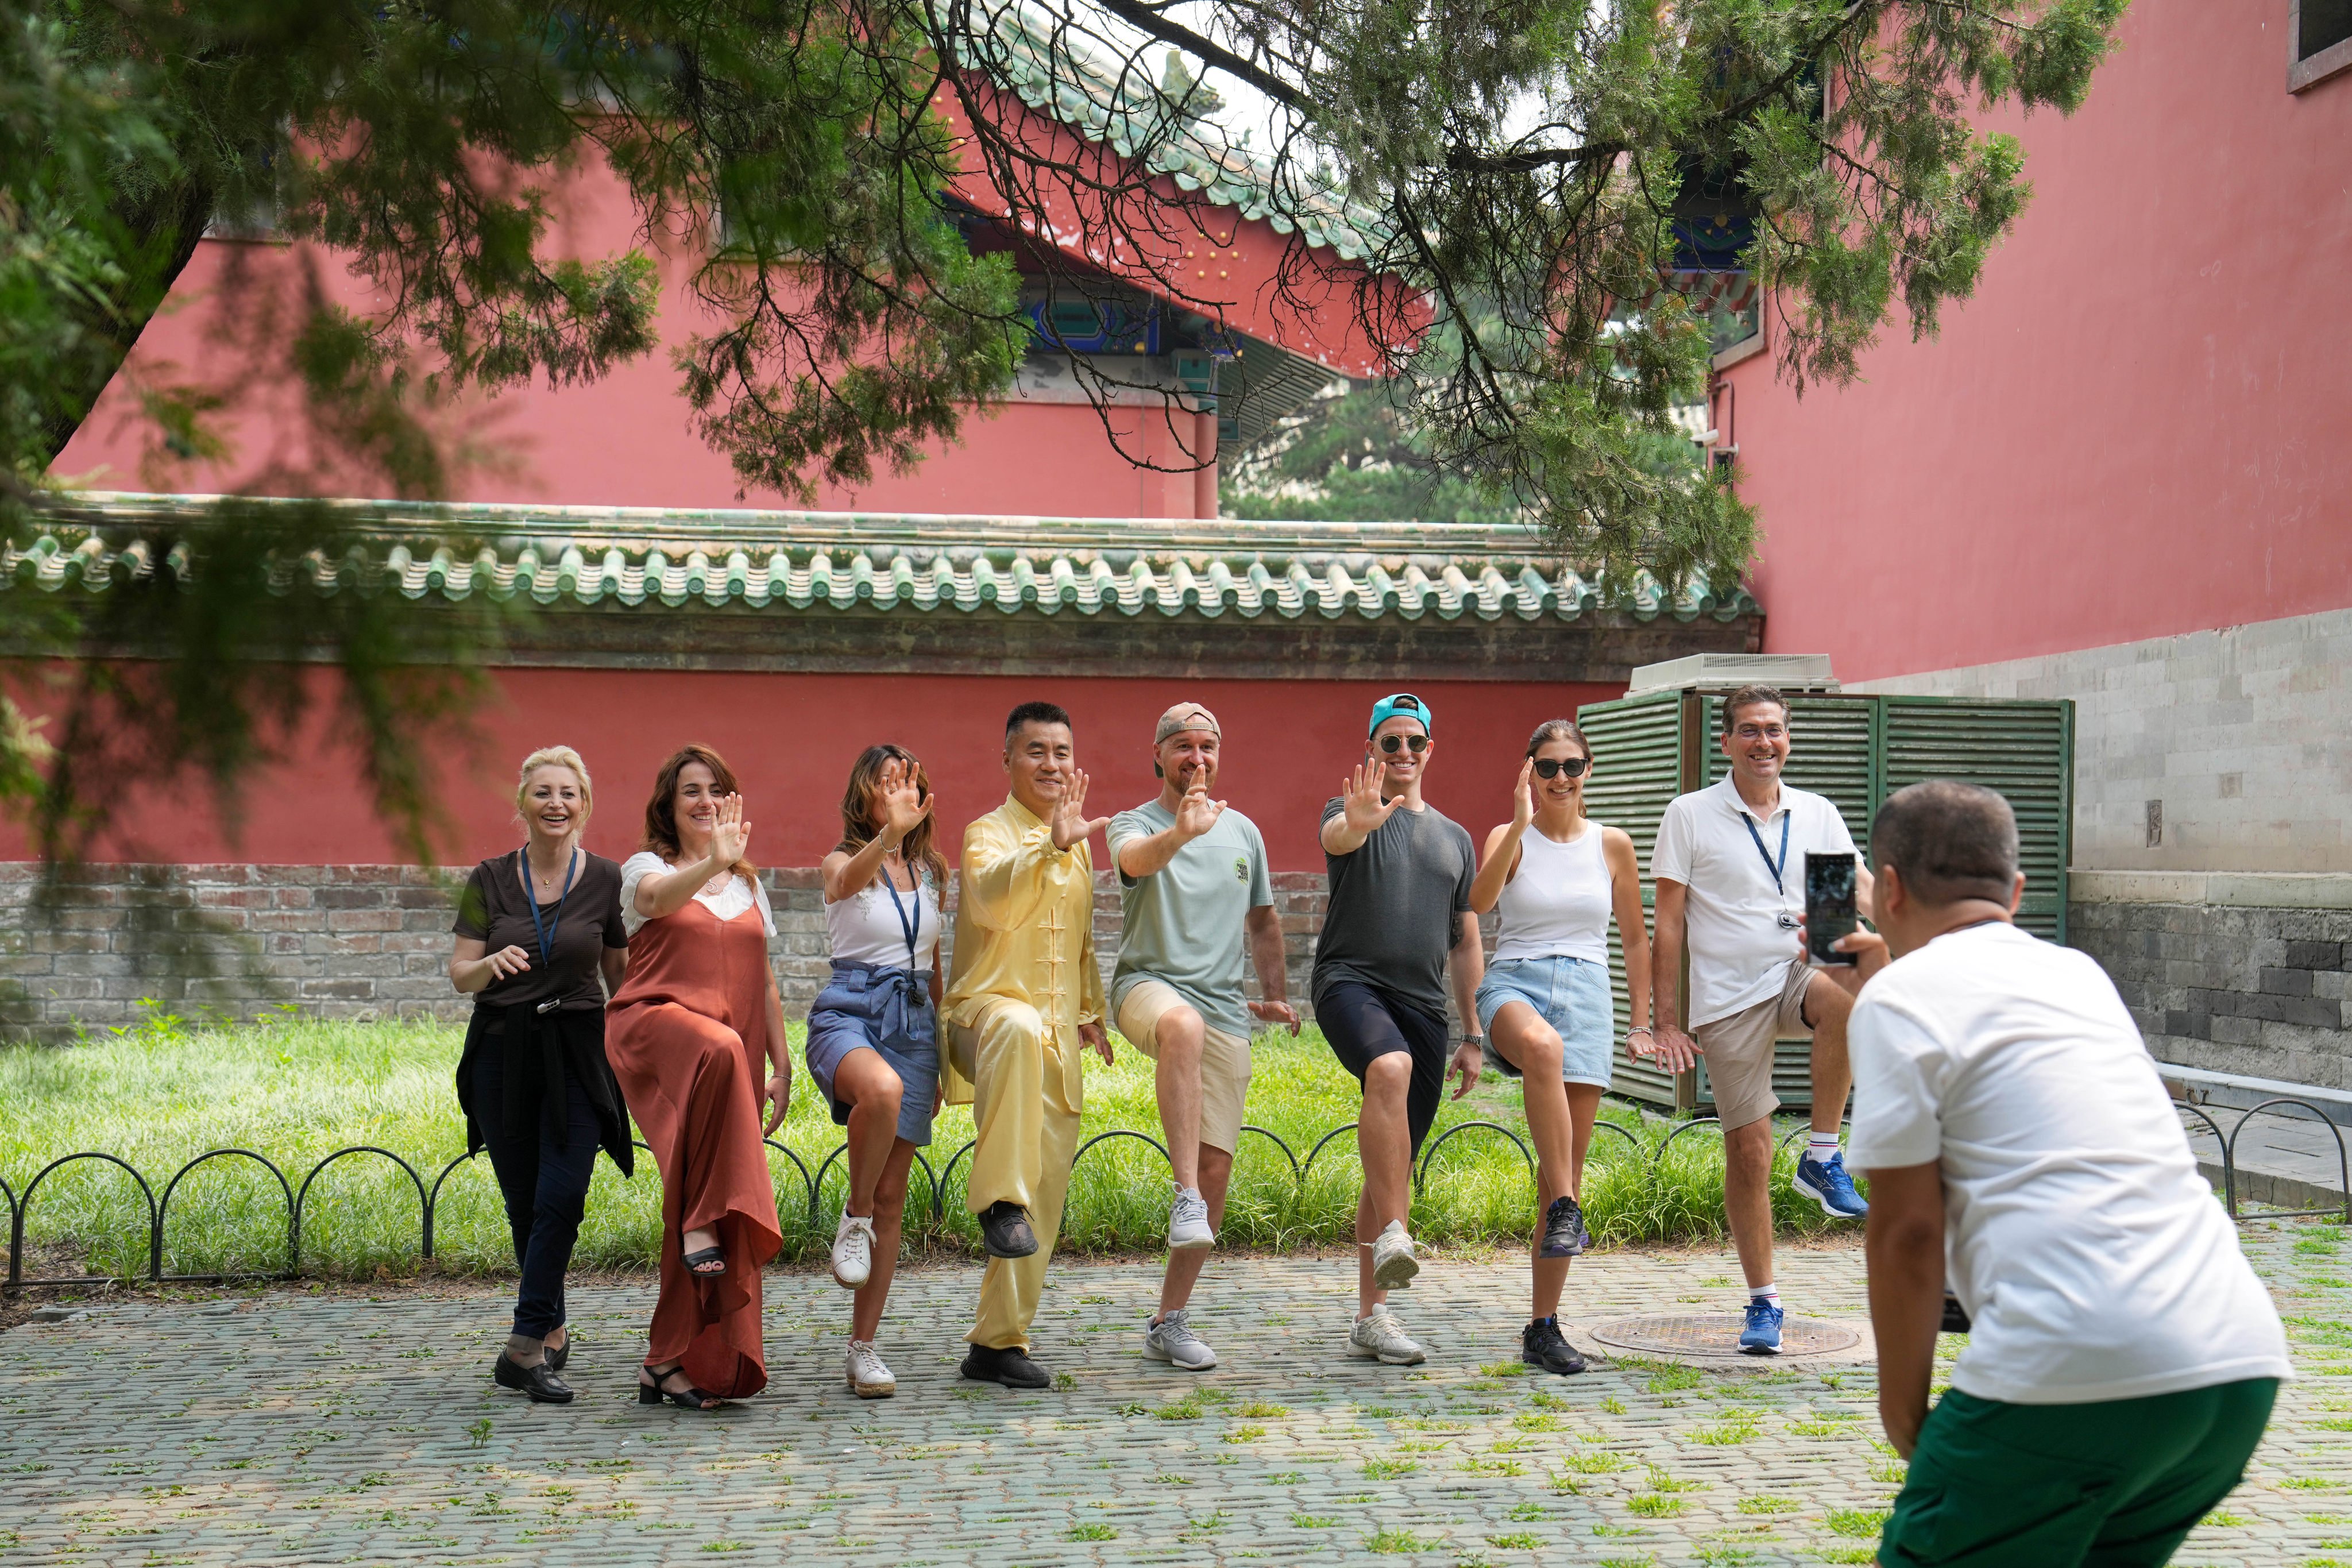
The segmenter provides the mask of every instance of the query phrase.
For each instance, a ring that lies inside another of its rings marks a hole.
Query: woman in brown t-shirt
[[[562,1287],[599,1145],[626,1175],[634,1169],[627,1110],[604,1051],[604,994],[621,984],[627,955],[619,867],[579,846],[593,802],[589,773],[577,753],[566,746],[536,751],[522,763],[516,802],[529,836],[526,847],[479,863],[460,898],[449,973],[457,990],[477,997],[456,1082],[467,1120],[468,1153],[487,1147],[503,1195],[521,1278],[510,1335],[494,1367],[494,1380],[539,1402],[568,1403],[573,1393],[558,1375],[570,1356]]]

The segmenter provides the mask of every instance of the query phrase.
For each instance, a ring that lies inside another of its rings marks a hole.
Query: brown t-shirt
[[[561,995],[560,1011],[600,1009],[605,1005],[599,968],[604,949],[625,949],[629,939],[622,918],[620,868],[615,862],[583,850],[569,895],[539,906],[539,928],[551,927],[549,960],[542,960],[530,901],[523,886],[522,849],[482,861],[470,876],[459,900],[453,932],[484,942],[491,952],[513,944],[530,955],[530,969],[493,984],[477,994],[477,1007],[502,1007]]]

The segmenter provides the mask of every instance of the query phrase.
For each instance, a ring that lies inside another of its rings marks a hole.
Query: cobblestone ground
[[[631,1383],[651,1289],[638,1283],[575,1290],[574,1405],[536,1408],[488,1384],[498,1297],[400,1290],[377,1300],[284,1289],[190,1301],[136,1300],[0,1333],[0,1564],[86,1561],[113,1563],[701,1563],[720,1553],[873,1564],[1298,1562],[1391,1553],[1417,1563],[1864,1563],[1902,1469],[1876,1436],[1868,1363],[1687,1367],[1622,1357],[1576,1379],[1525,1374],[1515,1360],[1524,1265],[1433,1262],[1398,1306],[1433,1353],[1423,1368],[1386,1368],[1344,1356],[1353,1274],[1344,1262],[1241,1258],[1214,1262],[1200,1296],[1199,1326],[1224,1360],[1204,1376],[1145,1363],[1137,1354],[1158,1271],[1137,1264],[1057,1268],[1038,1327],[1036,1352],[1065,1386],[1029,1395],[960,1384],[953,1370],[978,1269],[929,1267],[905,1275],[881,1346],[901,1381],[896,1400],[861,1405],[841,1384],[845,1297],[821,1276],[770,1279],[771,1390],[717,1416],[635,1405]],[[2247,1481],[2178,1559],[2200,1564],[2352,1563],[2352,1263],[2338,1227],[2249,1226],[2247,1242],[2293,1322],[2304,1379],[2289,1387]],[[1578,1265],[1569,1303],[1579,1324],[1632,1312],[1715,1310],[1737,1300],[1727,1252],[1600,1255]],[[1849,1246],[1784,1253],[1780,1278],[1792,1310],[1843,1320],[1863,1315],[1861,1252]]]

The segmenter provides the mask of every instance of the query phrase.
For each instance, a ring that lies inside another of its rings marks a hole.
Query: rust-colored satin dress
[[[762,919],[756,905],[724,921],[698,899],[672,915],[645,921],[630,942],[627,977],[607,1007],[606,1054],[664,1178],[663,1237],[659,1291],[649,1336],[648,1365],[680,1361],[696,1387],[722,1397],[747,1398],[767,1385],[761,1330],[761,1269],[782,1247],[773,1187],[761,1137],[760,1106],[765,1084],[768,957]],[[722,1277],[697,1278],[683,1264],[681,1237],[698,1227],[716,1230],[729,1267]]]

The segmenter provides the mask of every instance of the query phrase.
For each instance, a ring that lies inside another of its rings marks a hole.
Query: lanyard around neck
[[[918,937],[921,914],[921,882],[919,877],[912,899],[913,909],[911,916],[906,905],[902,905],[887,861],[878,869],[878,875],[889,895],[901,929],[908,946],[910,971],[918,969]]]
[[[1780,858],[1777,864],[1766,848],[1761,836],[1757,829],[1754,819],[1744,811],[1740,813],[1742,820],[1768,869],[1772,875],[1777,890],[1785,896],[1783,875],[1789,854],[1790,825],[1793,813],[1783,808]]]
[[[579,865],[580,851],[576,844],[567,865],[565,881],[552,917],[542,924],[535,894],[535,886],[530,879],[527,848],[520,852],[525,873],[527,901],[531,916],[543,967],[551,967],[551,952],[554,936],[559,926],[563,905],[567,900]]]

